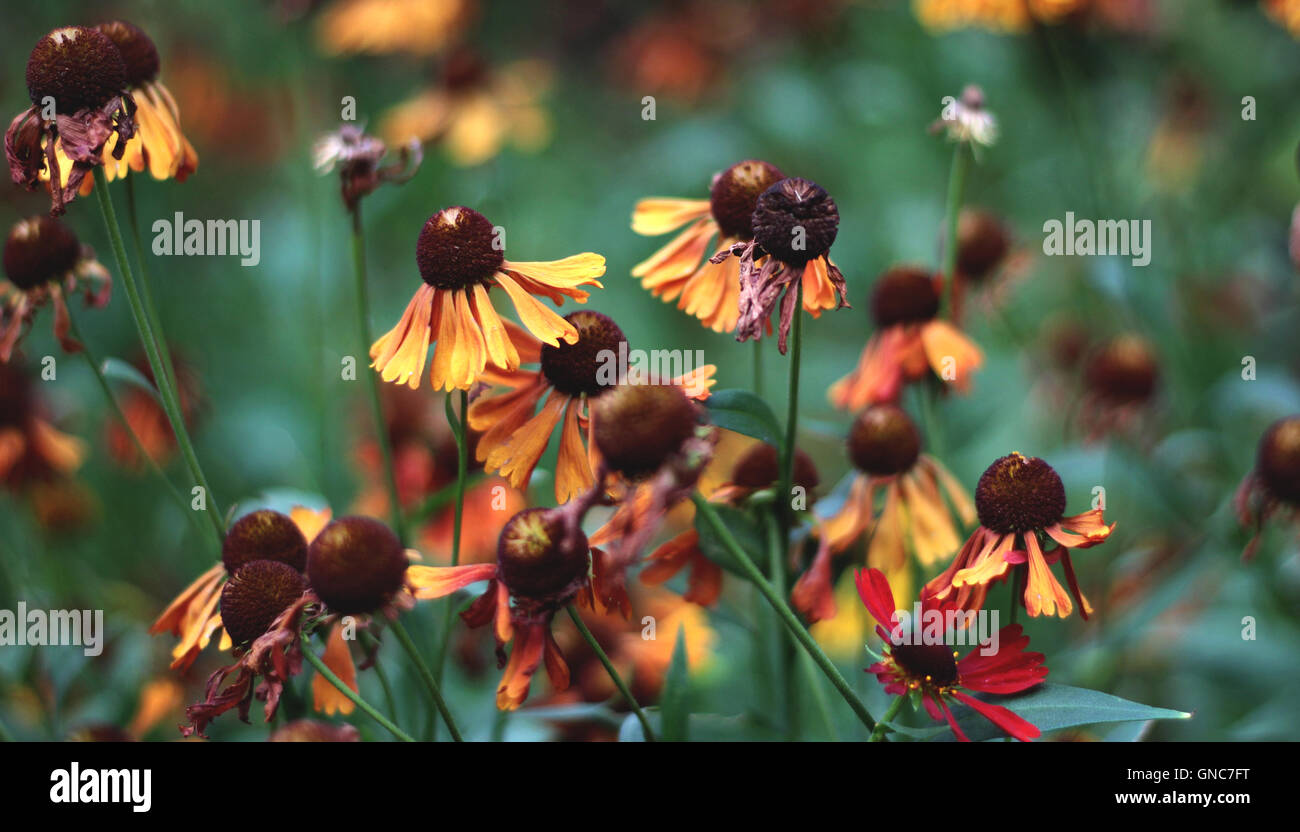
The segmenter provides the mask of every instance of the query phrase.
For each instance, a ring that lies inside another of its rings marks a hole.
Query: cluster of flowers
[[[661,584],[689,567],[686,601],[708,607],[720,597],[723,571],[690,530],[644,554],[670,512],[703,491],[711,503],[750,506],[784,479],[811,493],[820,478],[810,459],[799,450],[753,442],[732,461],[718,450],[735,438],[710,423],[707,405],[715,368],[708,364],[663,384],[603,377],[604,358],[627,343],[611,317],[585,308],[562,317],[543,301],[587,303],[605,271],[605,258],[590,251],[548,262],[507,259],[499,230],[477,210],[452,205],[429,216],[414,245],[419,285],[396,325],[370,345],[371,369],[393,387],[417,391],[426,372],[434,390],[463,391],[459,446],[474,431],[474,458],[514,493],[509,519],[479,534],[470,563],[430,566],[385,523],[359,514],[332,520],[329,512],[255,510],[225,529],[221,559],[178,596],[151,628],[177,637],[172,667],[187,670],[213,638],[236,659],[210,676],[204,700],[187,708],[186,733],[202,734],[214,717],[233,709],[246,719],[255,697],[273,717],[286,681],[299,672],[310,635],[327,631],[324,666],[355,691],[356,670],[343,621],[376,631],[414,604],[486,585],[460,617],[472,627],[491,625],[503,674],[497,690],[498,708],[518,709],[543,665],[555,690],[568,688],[571,670],[551,627],[556,613],[576,605],[597,614],[632,617],[629,575],[638,566],[644,584]],[[980,611],[992,586],[1011,579],[1016,600],[1030,617],[1094,613],[1076,578],[1070,553],[1104,543],[1113,529],[1099,508],[1068,516],[1065,484],[1046,461],[1013,452],[994,461],[981,476],[972,497],[938,460],[923,452],[922,434],[901,403],[909,384],[966,393],[984,355],[960,329],[965,290],[988,280],[1009,253],[1008,233],[995,216],[971,211],[956,226],[954,270],[947,275],[917,264],[892,267],[875,281],[868,302],[874,330],[855,369],[828,390],[831,404],[855,415],[845,445],[855,476],[839,508],[812,523],[816,545],[788,597],[809,624],[837,616],[834,584],[856,542],[868,540],[856,587],[887,648],[869,669],[891,695],[911,694],[964,740],[949,703],[967,705],[1019,740],[1035,738],[1039,730],[1005,708],[969,695],[1019,693],[1039,683],[1048,671],[1017,624],[1003,629],[997,653],[959,658],[944,645],[891,644],[896,586],[912,563],[939,571],[917,594],[924,609]],[[158,51],[140,28],[119,22],[55,30],[36,44],[26,70],[33,107],[15,118],[6,135],[6,154],[14,182],[50,190],[52,216],[20,221],[6,240],[0,302],[0,477],[8,482],[34,467],[75,468],[81,451],[39,417],[24,376],[9,376],[8,362],[35,310],[53,302],[56,335],[73,352],[66,297],[81,289],[92,306],[108,303],[109,275],[55,216],[95,183],[85,174],[102,165],[108,180],[148,169],[156,178],[184,180],[198,159],[180,132],[175,102],[158,81]],[[796,318],[848,307],[846,279],[829,255],[841,222],[836,202],[821,185],[750,158],[714,176],[707,199],[646,199],[635,206],[631,229],[642,235],[677,235],[632,271],[646,289],[718,332],[753,341],[774,335],[784,355]],[[387,143],[348,126],[317,145],[317,167],[339,173],[344,204],[358,220],[360,200],[380,185],[408,180],[421,159],[418,143],[386,166]],[[1239,498],[1244,522],[1257,524],[1281,506],[1300,506],[1300,418],[1271,427]],[[1151,357],[1128,344],[1097,365],[1098,389],[1118,389],[1120,400],[1146,399],[1155,383]],[[939,125],[957,142],[989,144],[997,126],[973,88]],[[524,490],[557,429],[560,435],[554,483],[555,507],[523,507]],[[400,461],[399,501],[423,498],[439,475],[427,460],[396,446]],[[318,708],[350,710],[346,696],[318,676],[314,688]],[[583,527],[595,508],[613,508],[605,524],[588,537]],[[390,397],[389,443],[403,435],[399,403]],[[494,289],[509,297],[519,322],[501,316],[492,304]],[[445,541],[445,523],[426,540]]]

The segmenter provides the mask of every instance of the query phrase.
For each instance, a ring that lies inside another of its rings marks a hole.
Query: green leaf
[[[666,678],[660,703],[660,707],[663,717],[663,725],[661,737],[664,741],[681,742],[688,741],[690,709],[690,687],[684,625],[678,628],[674,650]]]
[[[1060,729],[1104,723],[1133,722],[1161,719],[1190,719],[1192,714],[1179,711],[1148,706],[1098,691],[1051,683],[1045,683],[1026,693],[1013,696],[979,696],[984,700],[1007,708],[1038,727],[1043,734]],[[972,742],[1004,737],[1003,733],[984,717],[964,706],[958,705],[953,708],[953,713],[963,731]],[[949,733],[944,739],[956,739]]]
[[[742,510],[722,504],[712,504],[713,509],[740,546],[761,569],[767,561],[765,539],[760,527],[750,514]],[[701,552],[710,560],[733,574],[744,577],[744,573],[719,537],[715,533],[707,520],[697,510],[695,524],[699,539],[698,544]]]
[[[101,370],[106,379],[124,382],[145,392],[161,407],[162,403],[157,390],[144,374],[128,363],[113,357],[107,357],[102,363]]]
[[[715,425],[741,434],[759,439],[781,450],[784,445],[780,426],[770,407],[759,397],[747,391],[735,389],[716,391],[704,402]]]

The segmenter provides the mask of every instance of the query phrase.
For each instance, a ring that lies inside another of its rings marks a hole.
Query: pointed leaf
[[[708,407],[712,421],[717,426],[764,441],[780,450],[784,444],[780,426],[770,407],[761,398],[745,390],[731,389],[715,392],[704,403]]]
[[[690,711],[690,688],[687,651],[684,625],[678,628],[675,645],[669,669],[667,673],[660,704],[663,720],[663,726],[661,739],[665,741],[684,742],[688,740],[688,734]]]

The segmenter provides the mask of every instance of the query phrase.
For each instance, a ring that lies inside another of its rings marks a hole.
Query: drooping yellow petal
[[[472,298],[474,314],[481,324],[484,342],[486,347],[488,360],[495,367],[506,370],[513,370],[520,366],[520,356],[501,320],[492,306],[486,288],[481,284],[475,284]]]
[[[577,328],[548,308],[526,291],[508,275],[503,272],[497,272],[496,279],[511,299],[520,319],[526,328],[542,342],[558,347],[561,339],[570,345],[578,340]]]
[[[417,389],[427,360],[432,327],[442,315],[442,293],[423,283],[413,297],[396,326],[373,344],[370,349],[371,367],[380,372],[383,381],[409,385],[413,389]]]
[[[484,465],[487,472],[497,472],[516,488],[525,487],[549,441],[562,412],[570,397],[556,391],[552,393],[537,415],[515,430],[509,437],[492,451]]]
[[[667,198],[648,198],[639,201],[634,210],[631,226],[635,233],[647,236],[658,236],[678,228],[687,223],[710,215],[710,201],[697,199]]]
[[[578,418],[578,412],[582,406],[582,398],[572,398],[565,409],[564,420],[556,468],[555,495],[558,504],[562,504],[590,489],[594,482],[594,476],[583,441]]]
[[[359,693],[356,677],[356,667],[345,639],[341,622],[335,622],[327,639],[323,662],[345,685],[355,693]],[[331,716],[337,713],[345,715],[352,713],[356,705],[318,672],[312,679],[313,706],[316,711]],[[312,649],[309,645],[304,649]]]

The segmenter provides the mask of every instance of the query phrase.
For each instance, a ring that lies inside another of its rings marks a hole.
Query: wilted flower
[[[466,207],[450,207],[430,217],[418,237],[415,258],[423,281],[396,327],[376,341],[370,348],[372,365],[384,380],[417,387],[428,357],[429,345],[435,344],[430,377],[434,389],[468,389],[480,380],[488,364],[504,370],[518,369],[520,356],[488,296],[489,288],[500,287],[509,295],[525,327],[543,342],[555,346],[578,341],[577,328],[543,305],[535,296],[544,295],[558,304],[567,296],[583,304],[590,295],[582,286],[602,287],[597,278],[604,274],[605,257],[589,252],[550,262],[513,262],[505,259],[502,234],[481,214]]]
[[[963,91],[960,97],[947,102],[941,115],[930,127],[932,133],[944,132],[950,141],[969,143],[973,146],[991,146],[996,141],[998,133],[997,121],[993,114],[985,109],[984,93],[977,85],[968,85]]]
[[[121,20],[98,24],[95,28],[107,35],[117,47],[125,63],[127,90],[137,107],[134,117],[137,132],[128,140],[111,138],[102,157],[107,181],[126,176],[128,170],[142,172],[147,169],[154,179],[183,181],[197,169],[198,155],[181,129],[179,111],[172,93],[159,79],[160,67],[159,53],[152,39],[137,26]],[[87,179],[82,188],[83,195],[89,192],[94,179]],[[125,154],[119,153],[116,145],[126,140]]]
[[[75,234],[60,221],[51,217],[39,216],[20,221],[13,226],[5,242],[3,260],[6,281],[0,281],[0,363],[9,361],[26,328],[38,310],[48,302],[54,306],[54,332],[65,352],[79,352],[82,346],[70,336],[71,325],[66,299],[78,290],[82,292],[87,306],[102,307],[108,303],[111,290],[111,276],[95,258],[93,250],[79,242]]]
[[[839,215],[835,202],[822,187],[806,179],[788,178],[775,183],[759,195],[751,219],[753,239],[735,243],[712,257],[710,264],[720,264],[733,255],[738,258],[740,287],[737,340],[759,339],[771,329],[771,316],[779,304],[778,347],[782,354],[786,353],[787,337],[796,313],[795,280],[801,281],[805,289],[812,288],[813,305],[819,309],[847,307],[845,282],[840,270],[829,260],[829,251],[838,233]]]
[[[1003,579],[1014,565],[1017,576],[1017,593],[1030,617],[1056,614],[1066,619],[1074,608],[1069,596],[1048,568],[1058,560],[1063,561],[1066,579],[1086,621],[1093,609],[1079,589],[1070,557],[1070,548],[1090,548],[1105,542],[1116,525],[1106,525],[1100,507],[1075,516],[1065,517],[1066,497],[1063,483],[1053,468],[1041,459],[1014,453],[996,460],[980,477],[975,496],[975,507],[980,523],[947,569],[926,585],[923,595],[942,604],[945,609],[981,610],[991,582]],[[1040,536],[1056,541],[1056,548],[1045,551]]]
[[[325,173],[338,169],[341,182],[341,195],[347,210],[354,211],[362,199],[384,183],[400,184],[410,180],[418,170],[423,156],[419,142],[412,141],[400,148],[397,159],[386,165],[380,164],[389,149],[382,140],[366,134],[360,126],[345,124],[337,130],[322,137],[316,143],[313,151],[314,165],[318,172]]]
[[[761,160],[742,160],[713,177],[709,199],[646,198],[637,203],[631,225],[636,233],[654,237],[687,226],[654,255],[637,265],[632,272],[653,295],[667,301],[678,300],[677,307],[698,318],[704,325],[717,332],[734,332],[740,316],[740,261],[724,258],[718,262],[704,259],[710,251],[727,250],[754,237],[753,217],[760,195],[785,177],[777,168]],[[803,308],[815,317],[836,305],[836,295],[826,267],[818,266],[804,272]]]
[[[94,28],[74,26],[57,29],[44,36],[32,51],[27,64],[26,81],[33,106],[14,118],[5,135],[5,149],[12,180],[32,191],[42,182],[50,183],[52,216],[64,213],[66,203],[75,198],[87,174],[103,161],[104,149],[111,135],[119,136],[111,158],[122,159],[128,141],[135,133],[134,114],[137,106],[128,90],[127,66],[115,43],[104,33]]]
[[[1001,695],[1022,692],[1039,684],[1048,674],[1044,654],[1026,651],[1029,641],[1018,624],[1003,627],[998,634],[998,650],[990,656],[974,650],[962,658],[946,644],[906,643],[900,628],[893,594],[885,575],[877,569],[856,571],[855,578],[862,603],[878,623],[876,630],[886,645],[883,659],[868,668],[889,694],[896,696],[918,694],[928,714],[935,721],[946,720],[959,741],[969,741],[953,716],[947,700],[952,699],[971,708],[1009,735],[1021,741],[1029,741],[1041,735],[1039,729],[1007,708],[978,699],[966,691]],[[928,599],[923,601],[923,609],[937,609]]]

